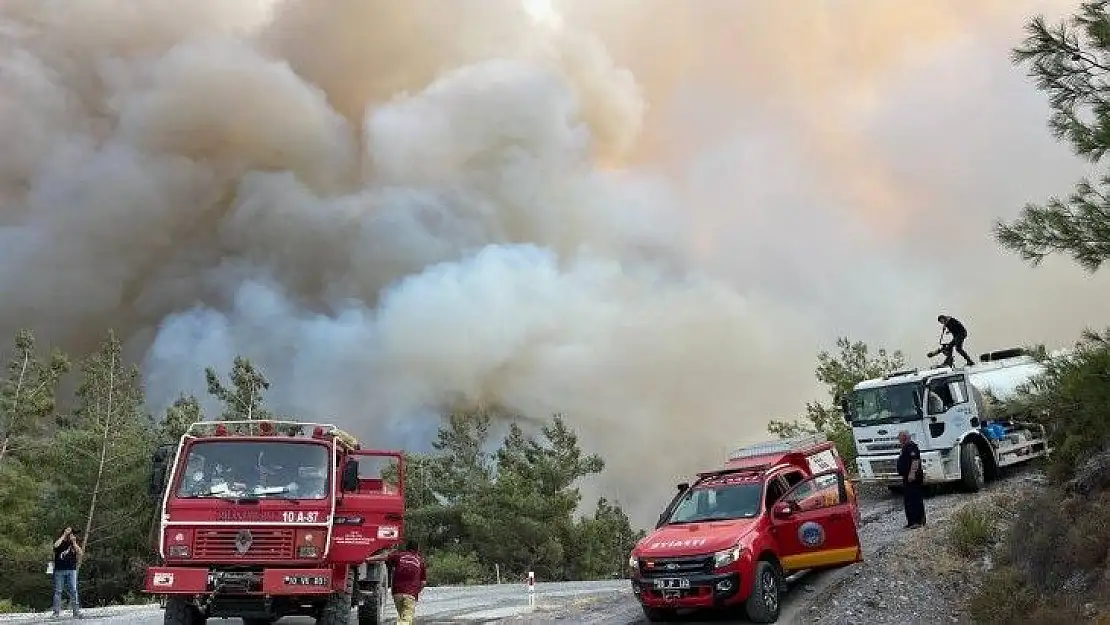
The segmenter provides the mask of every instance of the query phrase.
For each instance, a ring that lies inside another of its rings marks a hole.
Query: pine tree
[[[84,531],[81,538],[86,550],[82,568],[99,595],[122,593],[136,584],[131,560],[145,553],[144,543],[152,509],[149,499],[135,496],[145,490],[148,477],[148,460],[153,447],[153,421],[144,410],[143,388],[138,369],[123,362],[121,343],[114,332],[110,332],[99,349],[81,362],[82,379],[76,393],[77,403],[71,426],[60,431],[51,447],[55,451],[50,460],[58,480],[55,496],[59,513],[74,515],[82,509]],[[59,519],[54,522],[59,526],[71,523],[70,519]]]
[[[214,369],[208,367],[205,372],[209,394],[224,402],[225,408],[220,419],[227,420],[264,420],[273,418],[273,414],[263,407],[263,394],[271,385],[262,372],[257,369],[249,359],[238,355],[234,360],[230,378],[230,388],[222,383]]]
[[[158,440],[162,443],[173,443],[180,439],[191,425],[203,420],[203,414],[196,396],[181,394],[169,408],[167,408],[165,417],[158,431]]]
[[[1048,124],[1055,137],[1071,145],[1076,154],[1093,163],[1101,162],[1110,147],[1110,30],[1109,1],[1084,2],[1074,16],[1055,26],[1049,26],[1042,15],[1034,18],[1026,26],[1027,38],[1012,53],[1014,63],[1027,66],[1039,89],[1048,94],[1051,111]],[[1051,253],[1067,254],[1089,272],[1095,272],[1110,256],[1110,175],[1103,175],[1095,182],[1081,179],[1067,198],[1053,197],[1042,205],[1027,203],[1018,219],[1008,224],[996,222],[994,232],[998,242],[1035,266]]]
[[[8,376],[0,381],[0,465],[10,454],[19,451],[19,441],[41,434],[43,427],[53,414],[55,407],[57,386],[61,376],[69,370],[69,361],[60,351],[54,350],[45,361],[41,361],[35,354],[35,338],[29,330],[23,330],[17,333],[14,343],[15,350],[8,364]]]

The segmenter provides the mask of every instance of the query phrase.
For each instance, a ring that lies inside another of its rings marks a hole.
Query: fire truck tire
[[[357,614],[358,618],[358,625],[380,625],[382,622],[382,608],[384,600],[385,587],[380,585],[372,598],[368,597],[358,608]]]
[[[784,580],[782,572],[776,564],[767,560],[759,560],[755,566],[751,592],[745,604],[745,610],[750,621],[757,623],[773,623],[777,621],[781,608],[781,598],[784,591]]]
[[[164,625],[202,625],[207,620],[193,602],[183,597],[170,596],[166,600],[164,611]]]
[[[672,609],[660,608],[652,608],[643,606],[643,611],[645,618],[648,622],[677,622],[677,611]]]
[[[347,576],[347,586],[345,591],[332,593],[326,600],[315,623],[317,625],[346,625],[350,624],[354,577],[353,570]]]
[[[960,451],[961,475],[961,483],[965,490],[972,493],[977,492],[982,488],[985,482],[984,463],[980,450],[974,442],[969,441],[962,444]]]

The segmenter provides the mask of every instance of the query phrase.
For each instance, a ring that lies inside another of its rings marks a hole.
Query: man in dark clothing
[[[945,330],[951,335],[952,339],[948,344],[942,344],[942,350],[945,355],[945,360],[941,366],[953,366],[953,351],[958,352],[965,360],[968,366],[974,365],[974,361],[965,351],[963,345],[968,335],[966,328],[958,319],[944,315],[940,315],[936,318],[942,326],[942,331],[941,335],[942,341]]]
[[[898,434],[898,439],[901,446],[901,453],[897,461],[897,470],[902,479],[905,512],[907,520],[906,529],[914,529],[922,527],[926,523],[926,518],[922,490],[924,478],[919,448],[910,438],[908,432],[903,431]]]
[[[79,560],[83,553],[78,534],[70,527],[66,527],[61,535],[55,542],[53,546],[53,576],[54,580],[53,613],[55,617],[60,616],[63,589],[67,593],[70,601],[73,617],[81,618],[77,584],[77,571]]]
[[[416,542],[409,540],[403,550],[392,553],[387,560],[387,566],[392,572],[392,593],[396,609],[398,613],[397,625],[412,625],[415,617],[416,604],[420,593],[426,585],[426,565],[424,559],[419,552],[419,547]]]

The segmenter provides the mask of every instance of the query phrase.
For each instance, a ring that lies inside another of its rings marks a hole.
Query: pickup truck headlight
[[[738,545],[728,549],[714,553],[714,568],[722,568],[731,564],[740,559],[744,551],[743,547]]]

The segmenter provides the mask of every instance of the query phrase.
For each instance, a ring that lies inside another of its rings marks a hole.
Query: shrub
[[[981,556],[995,543],[998,530],[997,520],[992,511],[980,507],[966,506],[957,511],[948,530],[948,539],[950,548],[957,554],[967,558],[973,558]]]
[[[996,570],[986,575],[978,592],[972,597],[969,607],[970,615],[975,622],[985,625],[1007,625],[1013,623],[1025,622],[1029,614],[1038,607],[1038,601],[1026,586],[1022,575],[1014,568],[1008,566]]]
[[[472,553],[461,554],[450,551],[430,552],[427,557],[428,579],[429,585],[441,585],[474,584],[482,583],[490,576],[484,575],[481,565],[476,554]]]

